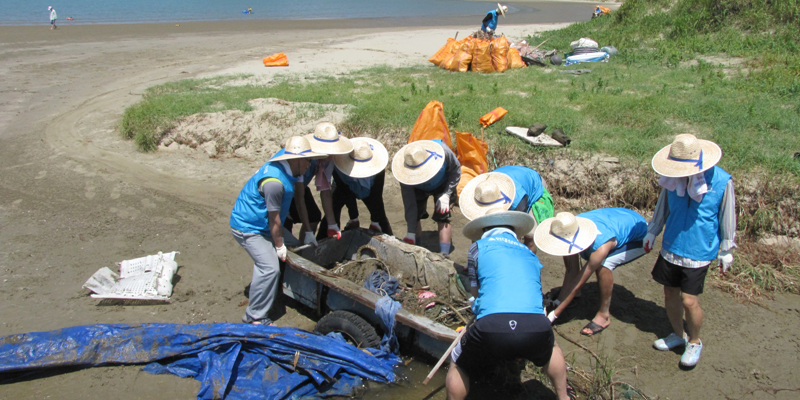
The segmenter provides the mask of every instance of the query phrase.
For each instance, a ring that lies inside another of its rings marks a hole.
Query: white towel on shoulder
[[[704,177],[704,172],[687,177],[676,178],[661,176],[659,180],[659,185],[669,191],[675,191],[679,197],[684,197],[688,190],[689,197],[698,202],[698,203],[702,201],[704,194],[708,192],[708,187]]]

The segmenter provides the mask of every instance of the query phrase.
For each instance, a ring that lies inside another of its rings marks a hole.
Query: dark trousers
[[[383,233],[393,235],[386,213],[383,200],[383,191],[385,176],[385,171],[382,171],[375,176],[373,184],[367,197],[361,199],[370,213],[370,217],[371,221],[378,222]],[[359,217],[355,194],[350,189],[345,182],[340,179],[338,171],[334,171],[333,176],[335,187],[332,193],[332,202],[334,219],[339,226],[342,226],[340,221],[342,208],[347,205],[350,220]],[[327,228],[320,227],[317,237],[319,239],[327,237]]]

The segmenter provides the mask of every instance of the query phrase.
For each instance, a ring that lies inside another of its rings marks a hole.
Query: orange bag
[[[281,52],[268,56],[263,59],[263,63],[265,67],[278,66],[287,66],[289,65],[287,56],[282,52]]]
[[[453,151],[449,130],[443,110],[443,105],[440,101],[431,100],[426,106],[419,115],[410,135],[408,142],[409,143],[419,140],[430,140],[441,139]]]
[[[456,140],[458,152],[458,158],[461,164],[461,179],[457,187],[457,194],[459,195],[468,182],[473,178],[483,173],[488,172],[488,162],[486,156],[488,149],[487,143],[481,140],[476,138],[470,133],[456,131]]]
[[[475,44],[471,69],[476,72],[483,73],[489,73],[496,72],[492,64],[492,41],[485,39],[476,39]]]
[[[488,113],[484,115],[479,119],[479,123],[484,127],[486,127],[500,120],[506,115],[508,111],[501,107],[497,107],[497,108]]]
[[[503,35],[492,40],[491,62],[495,71],[499,72],[503,72],[509,69],[508,57],[508,53],[510,46],[508,39]]]
[[[518,50],[514,48],[510,48],[507,55],[508,60],[509,68],[522,68],[527,66],[521,57]]]
[[[441,48],[430,58],[427,60],[437,66],[440,66],[444,60],[453,54],[456,50],[456,40],[453,38],[448,38],[446,44]]]
[[[467,72],[473,59],[474,37],[468,36],[455,44],[455,50],[453,54],[445,59],[440,66],[451,71]]]

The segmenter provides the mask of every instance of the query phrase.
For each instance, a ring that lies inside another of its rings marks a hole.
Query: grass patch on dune
[[[442,101],[450,129],[480,135],[479,117],[499,106],[509,110],[505,118],[485,131],[491,167],[516,163],[541,170],[566,155],[584,160],[596,153],[619,157],[626,167],[622,176],[592,175],[597,184],[575,189],[569,180],[551,190],[561,199],[580,198],[589,207],[611,204],[647,211],[653,208],[658,192],[650,165],[651,156],[678,133],[690,132],[720,144],[724,153],[720,166],[732,173],[736,182],[740,232],[751,239],[764,235],[800,235],[800,160],[793,158],[800,146],[800,0],[628,0],[610,15],[527,38],[530,44],[547,40],[547,47],[567,53],[571,41],[588,36],[603,46],[612,44],[620,51],[607,63],[580,64],[568,67],[522,68],[500,74],[452,73],[430,65],[406,68],[376,67],[338,76],[318,76],[308,80],[279,76],[271,86],[241,85],[242,76],[175,82],[148,89],[141,101],[124,112],[120,131],[146,152],[156,149],[162,137],[181,119],[192,114],[233,109],[249,111],[248,100],[260,98],[277,98],[293,102],[353,105],[351,113],[339,129],[351,136],[373,136],[384,142],[392,153],[404,143],[420,112],[430,100]],[[779,291],[796,291],[796,270],[770,272],[754,248],[743,248],[737,262],[754,269],[741,271],[726,281],[739,288],[753,287]],[[499,134],[505,126],[529,126],[537,121],[562,130],[573,140],[569,149],[531,148],[512,136]],[[560,73],[572,69],[591,69],[590,73],[577,75]],[[616,178],[619,183],[612,192],[606,179]]]

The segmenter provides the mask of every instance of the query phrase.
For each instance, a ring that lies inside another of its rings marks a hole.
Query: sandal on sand
[[[591,321],[586,325],[584,326],[580,332],[581,335],[590,336],[596,335],[597,334],[601,332],[609,326],[610,324],[604,327],[598,324],[593,321]],[[584,330],[585,330],[587,329],[592,333],[585,333]]]
[[[568,397],[572,400],[576,400],[577,398],[577,393],[573,386],[568,384],[566,389]]]

